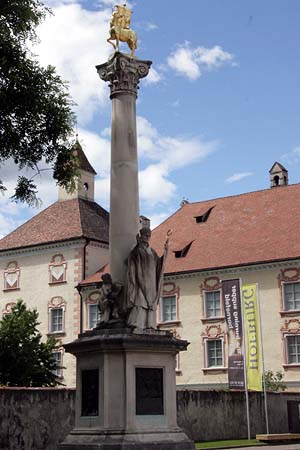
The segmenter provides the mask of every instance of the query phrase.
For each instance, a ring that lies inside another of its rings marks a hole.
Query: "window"
[[[210,367],[223,366],[223,344],[222,339],[209,339],[207,340],[206,341],[206,347],[207,363],[207,367]]]
[[[300,335],[296,335],[294,336],[288,336],[286,337],[287,349],[287,363],[290,364],[299,364],[300,362]]]
[[[98,309],[98,304],[88,304],[88,328],[91,329],[95,328],[100,318],[99,307]]]
[[[284,283],[283,286],[283,290],[284,302],[285,310],[300,310],[300,282],[297,282],[293,283]]]
[[[61,283],[66,282],[66,274],[67,264],[64,259],[63,255],[56,255],[52,257],[51,262],[49,265],[49,282],[50,284]]]
[[[15,262],[10,262],[7,266],[6,270],[4,272],[4,290],[10,290],[19,289],[20,270],[18,266],[17,262],[13,261]]]
[[[222,315],[221,314],[221,313],[220,290],[216,291],[204,292],[205,304],[205,310],[206,316],[207,318],[214,317],[219,317]]]
[[[163,322],[176,321],[177,319],[177,299],[175,295],[173,296],[165,296],[161,297],[161,321]]]
[[[56,377],[62,378],[62,351],[56,351],[54,352],[53,353],[53,357],[56,362],[56,369],[53,370],[54,375],[56,375]]]
[[[50,331],[51,333],[62,332],[63,330],[63,308],[52,308],[50,311]]]

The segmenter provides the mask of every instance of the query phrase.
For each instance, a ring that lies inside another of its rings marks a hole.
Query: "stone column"
[[[95,67],[101,79],[109,82],[110,94],[112,101],[111,153],[110,210],[110,271],[114,282],[124,284],[126,269],[125,263],[130,251],[136,243],[136,238],[139,228],[139,202],[138,179],[137,143],[136,120],[136,102],[139,80],[147,76],[152,63],[148,61],[142,61],[124,54],[117,51],[107,63]]]

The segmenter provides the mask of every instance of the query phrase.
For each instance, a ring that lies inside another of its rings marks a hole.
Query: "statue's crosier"
[[[133,56],[135,51],[137,47],[137,37],[136,32],[130,29],[131,17],[132,11],[126,7],[126,4],[122,5],[118,5],[114,6],[114,7],[110,22],[110,35],[107,41],[114,47],[116,51],[119,51],[119,42],[126,42],[131,50],[131,56]],[[112,41],[116,41],[115,43]]]

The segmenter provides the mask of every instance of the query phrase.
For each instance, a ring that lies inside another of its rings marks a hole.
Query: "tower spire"
[[[94,179],[97,174],[95,170],[90,163],[86,156],[78,139],[78,133],[76,133],[76,138],[75,142],[72,147],[73,154],[78,160],[78,164],[81,181],[80,182],[77,189],[73,192],[67,192],[65,188],[60,186],[59,189],[59,201],[68,200],[76,198],[82,198],[87,200],[94,201]]]

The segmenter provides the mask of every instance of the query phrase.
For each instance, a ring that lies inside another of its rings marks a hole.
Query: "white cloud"
[[[108,36],[110,9],[99,11],[90,11],[85,9],[79,4],[61,4],[53,8],[54,15],[49,17],[38,27],[37,32],[41,42],[33,48],[33,52],[37,54],[40,61],[45,66],[49,64],[56,66],[58,73],[70,83],[70,92],[77,105],[77,111],[79,123],[86,123],[91,119],[96,108],[108,101],[107,84],[101,81],[95,69],[95,65],[106,62],[113,48],[106,41]]]
[[[66,4],[72,4],[79,3],[78,1],[74,0],[47,0],[42,3],[44,3],[48,6],[52,8]]]
[[[174,196],[176,192],[176,186],[170,179],[172,172],[190,164],[201,162],[214,151],[215,151],[218,145],[218,141],[205,141],[199,137],[165,136],[160,134],[158,130],[145,118],[137,116],[137,131],[138,151],[140,162],[145,168],[139,172],[140,192],[141,201],[151,207],[161,204],[167,204]],[[107,128],[102,131],[101,136],[83,129],[79,130],[79,140],[89,160],[98,174],[96,181],[95,191],[97,201],[108,206],[109,202],[110,178],[110,143],[109,138],[111,130]]]
[[[57,200],[57,191],[54,180],[52,178],[52,172],[43,172],[43,176],[38,176],[33,179],[38,183],[38,197],[42,199],[43,202],[40,209],[32,208],[23,203],[15,203],[10,198],[14,193],[17,177],[23,173],[18,172],[17,165],[12,166],[8,160],[7,168],[11,165],[14,169],[14,177],[11,168],[9,168],[9,176],[2,179],[7,189],[4,195],[0,195],[0,238],[8,234],[22,224],[22,223],[33,215],[39,212],[50,204]],[[28,171],[25,175],[30,176]]]
[[[178,108],[180,106],[180,102],[178,98],[176,101],[175,99],[175,101],[171,103],[171,106],[174,108]]]
[[[101,133],[101,136],[85,129],[81,129],[78,131],[79,141],[89,161],[97,173],[97,176],[95,180],[95,200],[107,209],[109,206],[110,182],[110,140],[104,138],[105,133]],[[110,130],[106,128],[107,136],[109,136]]]
[[[162,80],[162,76],[158,71],[153,68],[151,68],[148,75],[145,80],[145,83],[148,84],[155,84],[161,81]]]
[[[1,239],[6,235],[11,232],[19,226],[22,222],[22,220],[15,220],[15,218],[11,216],[6,212],[8,211],[2,212],[0,210],[0,239]]]
[[[149,220],[150,218],[150,223],[151,229],[153,229],[163,222],[168,217],[170,216],[171,212],[172,211],[166,211],[161,213],[150,215]]]
[[[190,137],[180,136],[172,137],[160,135],[157,129],[145,118],[137,116],[137,122],[138,144],[139,153],[143,158],[148,159],[162,163],[167,170],[170,171],[183,167],[197,161],[198,163],[214,151],[218,145],[218,141],[211,141],[205,142],[201,137]]]
[[[114,0],[98,0],[98,4],[102,4],[108,6],[114,6],[119,3],[117,2],[119,1]],[[126,3],[128,8],[132,8],[132,4],[128,1]]]
[[[86,129],[80,128],[78,131],[78,138],[81,145],[89,161],[96,171],[99,176],[105,176],[109,175],[110,167],[110,141],[99,135]]]
[[[191,164],[195,163],[199,163],[215,151],[218,145],[218,141],[204,141],[201,137],[169,136],[163,136],[158,131],[146,118],[141,117],[137,117],[138,149],[139,154],[143,161],[151,163],[139,174],[140,186],[140,193],[141,199],[151,206],[158,204],[167,204],[174,196],[176,192],[176,185],[171,182],[169,178],[172,172]]]
[[[227,183],[231,183],[239,181],[247,177],[252,176],[255,174],[251,172],[243,172],[241,173],[237,173],[229,177],[224,181]]]
[[[139,172],[139,176],[140,198],[147,203],[152,207],[159,204],[167,204],[171,200],[174,195],[176,191],[176,185],[169,180],[167,178],[168,173],[163,165],[158,164],[156,165],[150,165],[145,169]]]
[[[282,155],[280,159],[285,163],[290,165],[299,164],[300,162],[300,146],[297,146],[289,152],[283,155]]]
[[[144,26],[145,30],[148,31],[154,31],[152,30],[158,29],[158,26],[155,24],[151,22],[146,22]]]
[[[71,95],[77,105],[76,110],[79,124],[86,125],[92,118],[98,108],[109,103],[108,85],[99,79],[95,66],[105,62],[113,52],[113,47],[107,43],[109,32],[109,21],[111,14],[111,6],[116,4],[115,0],[111,1],[101,1],[105,8],[100,11],[87,10],[78,2],[71,0],[49,0],[53,10],[53,15],[49,15],[43,23],[38,27],[37,32],[40,42],[32,49],[43,66],[50,64],[55,66],[59,75],[68,82]],[[152,67],[146,80],[146,84],[155,84],[162,80],[162,75]]]
[[[116,3],[116,1],[114,0],[99,0],[99,4],[109,5],[114,6]]]
[[[204,70],[209,70],[218,68],[227,63],[233,64],[234,55],[223,50],[222,47],[217,45],[211,48],[207,48],[200,46],[193,49],[188,41],[183,44],[178,45],[175,51],[167,58],[168,65],[181,75],[185,76],[191,80],[195,80],[199,78]]]

